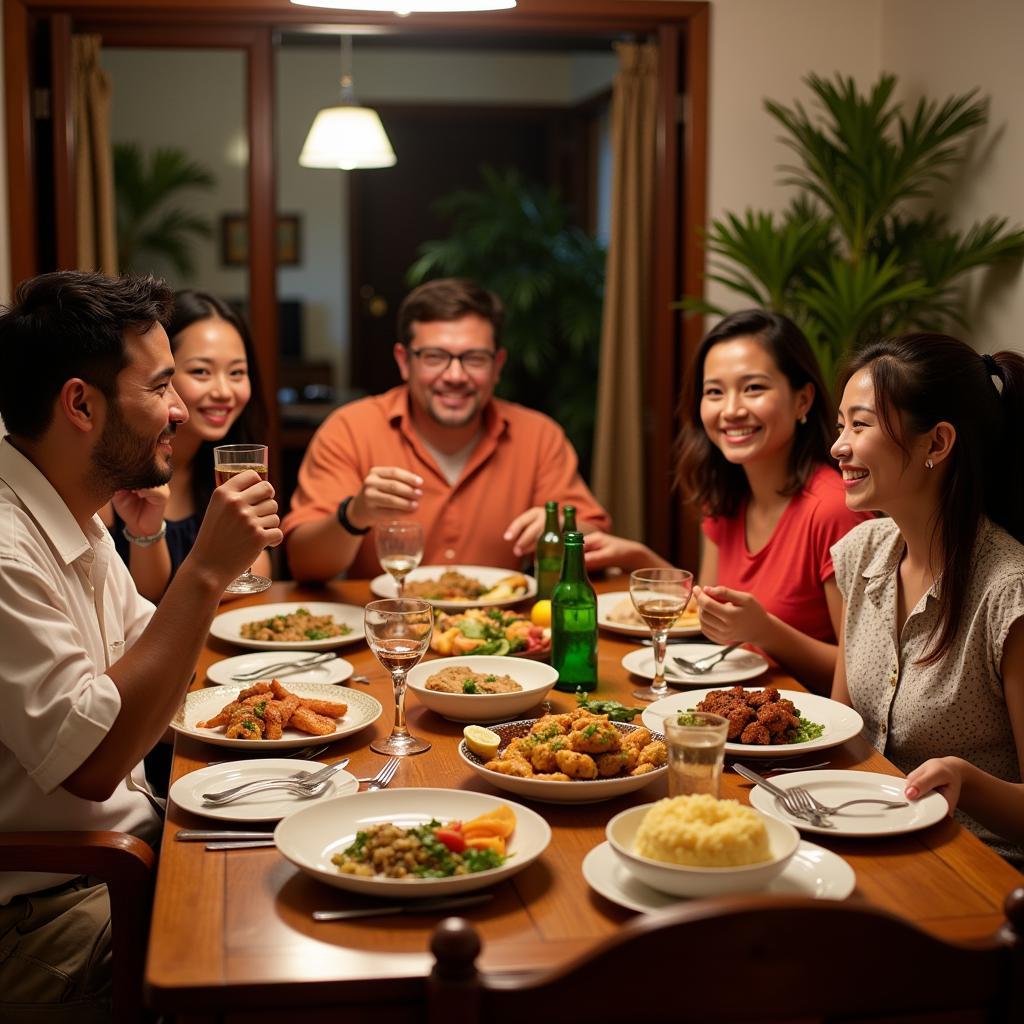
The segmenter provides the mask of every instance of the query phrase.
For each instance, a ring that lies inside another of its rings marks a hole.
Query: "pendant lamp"
[[[322,109],[317,113],[306,139],[299,158],[299,164],[306,167],[350,170],[389,167],[396,163],[396,156],[376,111],[359,105],[355,98],[351,70],[351,36],[341,36],[341,101],[339,105]]]

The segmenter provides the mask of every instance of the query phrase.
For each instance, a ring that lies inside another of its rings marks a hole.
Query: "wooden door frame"
[[[683,529],[682,504],[665,501],[672,467],[670,440],[676,433],[676,397],[681,370],[699,341],[701,326],[696,317],[683,320],[670,304],[682,294],[703,294],[703,252],[700,237],[706,214],[708,34],[710,3],[685,0],[520,0],[516,9],[489,13],[399,16],[296,7],[285,0],[218,0],[215,7],[200,0],[135,0],[129,7],[121,0],[4,0],[5,98],[12,278],[15,282],[39,272],[35,217],[35,156],[32,146],[31,32],[35,19],[67,17],[60,32],[69,34],[71,24],[102,31],[105,39],[117,31],[157,29],[163,46],[170,30],[193,46],[221,31],[251,32],[248,45],[250,274],[249,291],[254,344],[276,422],[277,345],[276,278],[273,243],[276,200],[273,173],[273,28],[329,24],[377,25],[403,33],[457,32],[608,33],[656,35],[662,56],[658,102],[656,205],[652,259],[652,318],[648,358],[650,414],[647,474],[648,541],[681,564],[696,566],[698,538],[691,520]],[[58,259],[67,260],[73,212],[66,170],[57,168]],[[54,153],[67,155],[74,140],[64,138]]]

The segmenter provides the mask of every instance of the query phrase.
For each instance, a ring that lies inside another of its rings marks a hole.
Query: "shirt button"
[[[887,726],[883,724],[881,727],[881,732],[884,736],[887,732]]]
[[[447,548],[444,553],[444,557],[449,560],[454,560],[456,556],[456,551],[452,548]]]
[[[896,686],[898,679],[897,673],[893,673],[890,677],[889,682],[892,687]]]

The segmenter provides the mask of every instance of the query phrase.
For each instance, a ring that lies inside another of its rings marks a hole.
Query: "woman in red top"
[[[695,592],[703,634],[717,643],[747,642],[757,645],[813,690],[827,694],[835,668],[837,631],[842,605],[828,548],[867,516],[847,510],[841,480],[829,453],[835,417],[814,353],[798,326],[782,315],[753,309],[725,317],[702,341],[685,384],[682,406],[687,417],[679,440],[678,482],[689,500],[703,508],[705,543]],[[598,533],[587,536],[587,566],[619,565],[629,569],[668,564],[641,543]]]

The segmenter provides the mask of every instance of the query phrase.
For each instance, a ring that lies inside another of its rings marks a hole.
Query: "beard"
[[[171,479],[171,466],[160,464],[154,441],[134,432],[122,416],[118,403],[110,402],[109,414],[100,438],[91,456],[91,475],[99,490],[106,491],[144,489],[163,485]],[[170,423],[163,433],[173,437],[177,424]]]

